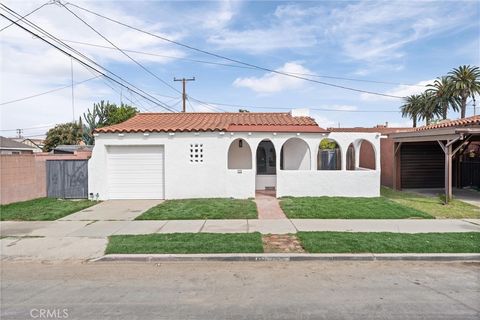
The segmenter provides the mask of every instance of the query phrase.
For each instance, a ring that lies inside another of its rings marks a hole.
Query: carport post
[[[445,202],[448,203],[452,198],[452,150],[452,146],[451,144],[447,146],[446,145],[445,162],[445,195],[446,197]]]

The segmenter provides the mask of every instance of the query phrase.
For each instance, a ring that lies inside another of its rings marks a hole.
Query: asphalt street
[[[1,261],[1,319],[209,319],[385,319],[480,319],[480,264],[476,262],[408,262],[404,261],[378,262],[206,262],[147,264],[119,263],[66,263],[44,264],[33,262],[13,262]]]

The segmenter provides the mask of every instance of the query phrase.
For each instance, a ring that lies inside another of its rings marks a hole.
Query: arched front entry
[[[275,148],[273,144],[270,140],[264,140],[259,143],[256,152],[256,190],[276,190],[276,175],[277,171],[276,162],[276,152]]]

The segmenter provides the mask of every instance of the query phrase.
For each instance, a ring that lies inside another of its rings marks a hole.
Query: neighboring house
[[[15,141],[15,140],[9,138],[1,137],[0,138],[0,154],[33,154],[35,148],[23,143]]]
[[[53,149],[52,152],[54,154],[75,154],[81,152],[88,152],[90,153],[93,148],[93,146],[81,145],[59,145]]]
[[[286,196],[357,196],[372,197],[379,196],[380,182],[380,133],[356,133],[330,132],[319,127],[304,111],[294,110],[290,113],[142,113],[120,124],[96,129],[95,134],[95,144],[89,164],[89,193],[98,194],[100,199],[148,199],[205,198],[224,197],[243,198],[254,197],[256,190],[275,189],[277,197]],[[374,169],[361,168],[360,148],[364,144],[370,144],[375,153]],[[326,138],[336,142],[329,145],[332,150],[320,149],[320,142]]]
[[[480,115],[467,118],[449,121],[442,121],[432,125],[415,128],[402,132],[390,133],[389,137],[394,141],[393,174],[394,181],[393,185],[398,189],[403,188],[445,188],[447,195],[451,197],[453,187],[467,187],[471,186],[480,188],[480,157],[479,153],[480,135]]]
[[[340,128],[329,128],[326,130],[333,132],[339,132],[350,133],[354,132],[359,133],[365,133],[378,132],[381,134],[380,147],[381,177],[381,185],[393,188],[393,139],[389,138],[387,134],[412,130],[412,128],[398,128],[388,127],[388,123],[384,125],[379,125],[369,128],[362,127]],[[368,144],[366,144],[361,147],[360,153],[362,156],[362,162],[360,162],[360,166],[370,168],[375,161],[375,154]]]
[[[33,152],[35,153],[39,152],[43,152],[44,142],[44,140],[43,139],[23,138],[13,138],[12,140],[29,145],[29,146],[34,148]]]

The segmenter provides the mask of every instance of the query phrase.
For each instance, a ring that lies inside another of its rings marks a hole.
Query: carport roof
[[[406,131],[390,133],[388,136],[398,142],[402,141],[404,142],[425,141],[450,140],[455,139],[463,134],[469,134],[476,136],[480,135],[480,116],[473,116],[466,118],[446,121],[442,121],[438,123],[411,129]]]
[[[157,132],[211,132],[215,131],[238,132],[296,132],[319,133],[327,133],[328,131],[319,127],[313,118],[304,116],[297,117],[293,116],[289,113],[260,113],[241,112],[237,113],[140,113],[123,123],[101,128],[95,130],[96,133],[118,133]]]

